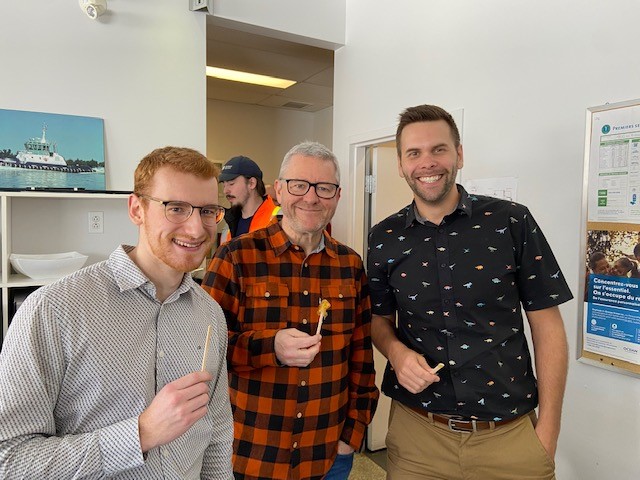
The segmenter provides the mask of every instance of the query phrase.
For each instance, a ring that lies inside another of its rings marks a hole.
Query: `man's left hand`
[[[555,455],[557,446],[557,441],[558,437],[557,433],[552,432],[544,428],[539,421],[535,428],[535,431],[542,445],[551,459],[555,459]]]
[[[338,443],[338,447],[337,451],[338,455],[348,455],[354,452],[354,449],[349,445],[341,440],[340,439]]]

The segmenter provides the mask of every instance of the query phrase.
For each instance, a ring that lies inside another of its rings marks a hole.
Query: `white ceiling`
[[[296,81],[297,83],[286,89],[259,86],[211,78],[207,76],[207,98],[226,101],[311,112],[315,112],[332,106],[333,94],[333,51],[222,27],[207,21],[207,65],[278,77]]]

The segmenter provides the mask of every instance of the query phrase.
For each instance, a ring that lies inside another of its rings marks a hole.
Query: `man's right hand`
[[[289,328],[278,331],[274,338],[275,346],[275,353],[278,360],[282,365],[297,367],[306,367],[311,363],[320,350],[320,345],[321,335],[317,334],[312,336],[295,328]]]
[[[138,420],[141,449],[144,453],[158,446],[167,444],[187,431],[192,425],[205,416],[209,399],[209,386],[207,382],[212,380],[212,375],[205,371],[197,371],[182,377],[164,386],[152,401],[150,406],[141,413]]]
[[[398,381],[405,389],[414,394],[419,393],[433,383],[440,381],[440,377],[436,374],[431,373],[432,367],[429,366],[423,356],[405,346],[398,341],[389,353],[389,360],[396,374]]]

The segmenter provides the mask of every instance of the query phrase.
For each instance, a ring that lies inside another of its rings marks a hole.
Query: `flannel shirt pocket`
[[[331,350],[341,350],[349,346],[351,337],[355,324],[355,317],[357,293],[355,286],[350,284],[342,285],[339,284],[321,287],[321,296],[330,302],[331,306],[327,312],[327,318],[324,320],[322,330],[323,340],[323,344],[329,343]]]
[[[289,300],[289,289],[287,285],[273,282],[263,282],[247,285],[246,293],[246,301],[245,324],[247,328],[252,330],[269,329],[276,329],[287,328],[287,320],[281,318],[282,312],[287,311]]]

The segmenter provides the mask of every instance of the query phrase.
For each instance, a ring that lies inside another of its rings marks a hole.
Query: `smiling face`
[[[630,260],[625,261],[621,259],[616,261],[611,269],[611,274],[617,276],[626,276],[631,269]]]
[[[168,268],[180,274],[190,271],[198,267],[212,247],[217,230],[216,226],[207,226],[202,223],[199,209],[195,209],[187,221],[180,224],[173,223],[166,219],[164,205],[132,195],[130,199],[130,217],[141,229],[137,248],[142,269],[148,274],[160,273]],[[196,206],[212,205],[217,203],[218,193],[218,186],[216,178],[204,179],[188,173],[179,172],[169,167],[162,167],[155,173],[149,189],[145,194],[164,201],[184,201]]]
[[[593,272],[594,274],[598,274],[605,275],[610,273],[611,269],[609,264],[606,258],[602,258],[598,260],[594,264],[593,268]],[[618,274],[613,274],[616,275]]]
[[[400,150],[401,154],[398,160],[398,166],[399,174],[404,177],[413,192],[417,205],[428,208],[444,206],[456,206],[458,195],[455,183],[458,170],[463,167],[463,154],[461,145],[456,147],[448,124],[443,120],[411,123],[405,126],[400,136]]]
[[[275,183],[276,193],[283,212],[282,227],[290,238],[294,240],[304,235],[314,235],[321,234],[334,215],[340,195],[340,188],[332,199],[323,199],[318,197],[313,187],[303,196],[296,196],[289,193],[287,189],[287,182],[279,178]],[[314,157],[296,154],[292,156],[286,169],[281,175],[284,179],[292,179],[305,180],[311,183],[324,182],[338,184],[335,166],[331,160],[325,160]]]

